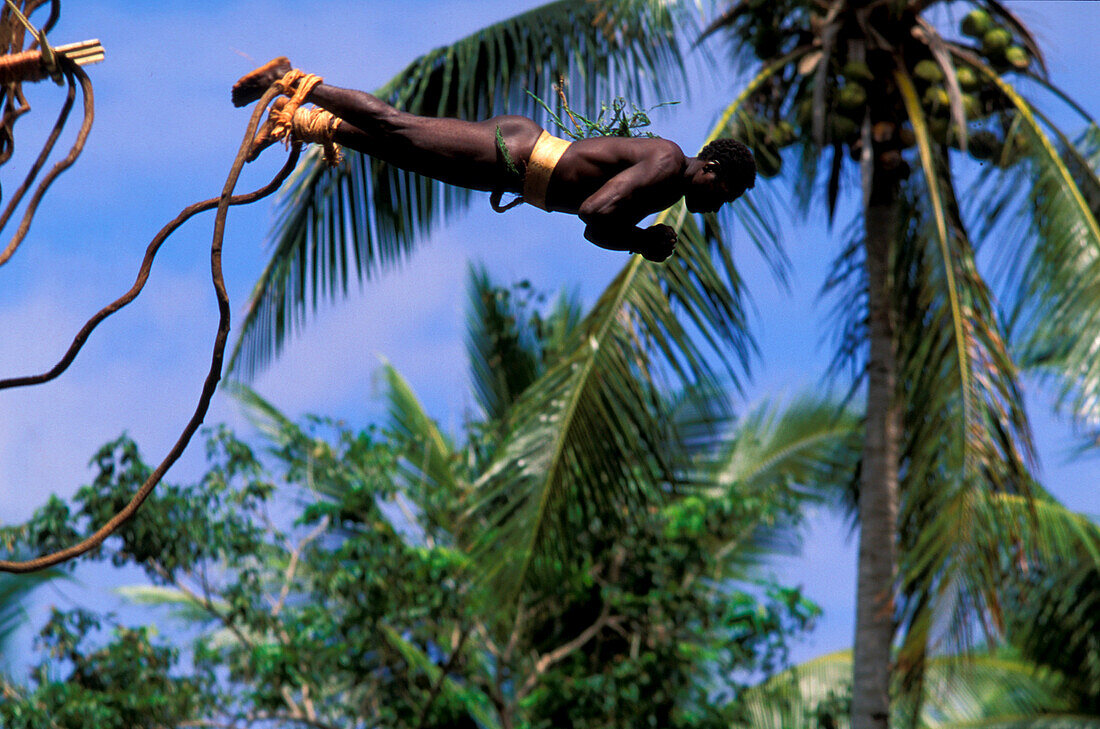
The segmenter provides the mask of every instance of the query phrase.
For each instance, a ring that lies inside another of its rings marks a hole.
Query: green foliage
[[[930,660],[926,679],[928,695],[916,718],[912,716],[914,705],[903,698],[894,704],[890,726],[918,729],[965,729],[969,727],[984,727],[988,729],[1093,729],[1100,727],[1100,718],[1082,712],[1066,699],[1062,686],[1065,677],[1056,673],[1037,671],[1032,664],[1009,651],[984,651],[963,657],[936,657]],[[852,656],[846,651],[820,657],[779,673],[745,692],[730,727],[741,729],[847,729],[850,725]],[[895,686],[895,693],[904,696],[899,686]]]
[[[110,639],[98,647],[92,646],[92,634],[101,628],[102,619],[80,609],[69,612],[53,611],[49,621],[40,632],[39,647],[48,656],[33,673],[30,685],[22,689],[3,682],[5,698],[0,704],[0,726],[10,729],[77,729],[90,726],[112,729],[158,729],[176,724],[202,711],[212,686],[208,680],[200,677],[178,677],[170,674],[179,659],[179,648],[152,641],[153,629],[148,627],[133,629],[115,626]]]
[[[569,296],[544,312],[545,299],[525,284],[502,290],[476,271],[471,278],[470,351],[488,419],[469,424],[459,447],[439,432],[402,379],[389,369],[391,420],[387,430],[357,430],[319,417],[295,425],[252,392],[238,392],[266,441],[261,453],[223,427],[208,431],[209,470],[197,483],[157,490],[133,521],[90,558],[143,567],[151,584],[125,591],[141,605],[166,607],[198,634],[184,663],[178,647],[154,639],[150,628],[118,629],[104,642],[96,629],[105,619],[82,612],[56,616],[42,631],[43,658],[27,687],[10,686],[2,714],[18,729],[77,726],[75,717],[94,717],[97,726],[284,725],[399,727],[724,727],[750,678],[785,668],[790,641],[811,627],[819,609],[793,588],[754,578],[753,559],[787,541],[775,536],[796,525],[803,492],[827,473],[811,465],[844,448],[852,425],[827,406],[800,401],[789,412],[717,421],[706,402],[688,396],[665,407],[692,438],[662,445],[683,477],[681,487],[617,516],[605,504],[579,502],[563,516],[574,544],[518,583],[514,601],[486,591],[483,566],[474,547],[487,525],[469,505],[485,498],[479,484],[509,446],[515,411],[562,358],[562,347],[583,323]],[[104,446],[93,461],[98,476],[70,502],[51,502],[11,535],[17,547],[55,527],[79,537],[148,470],[134,442],[124,437]],[[565,467],[572,482],[596,479],[599,473],[569,462]]]
[[[641,136],[656,137],[652,133],[639,131],[652,124],[648,112],[664,106],[674,105],[680,102],[664,102],[644,110],[622,97],[615,98],[611,103],[601,102],[599,111],[594,118],[588,117],[570,106],[564,93],[560,87],[555,87],[561,99],[561,115],[553,110],[545,101],[528,90],[528,95],[543,108],[547,115],[559,129],[574,139],[582,139],[605,136],[632,137]],[[572,124],[572,129],[561,116],[566,115]],[[628,103],[632,111],[627,112]]]

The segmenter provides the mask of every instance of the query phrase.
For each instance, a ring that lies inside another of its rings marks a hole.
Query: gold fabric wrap
[[[523,201],[547,211],[546,202],[547,190],[555,167],[566,150],[571,145],[569,141],[556,137],[544,130],[535,144],[527,164],[524,179]]]

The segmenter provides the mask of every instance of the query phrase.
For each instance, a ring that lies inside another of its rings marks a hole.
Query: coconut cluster
[[[1019,71],[1025,71],[1031,64],[1030,56],[1024,47],[1015,43],[1011,30],[995,21],[989,13],[982,9],[975,9],[966,15],[962,21],[960,29],[963,34],[978,41],[982,55],[998,70],[1013,68]]]
[[[786,120],[769,120],[747,113],[740,115],[737,132],[735,136],[748,146],[752,151],[758,175],[765,178],[775,177],[781,172],[782,164],[781,149],[794,143],[797,138],[794,126]]]
[[[956,59],[947,69],[934,57],[926,39],[912,31],[917,18],[877,8],[867,19],[881,37],[896,39],[896,45],[887,50],[859,41],[867,30],[855,22],[839,22],[830,54],[810,53],[800,59],[798,72],[767,80],[739,116],[735,134],[752,149],[760,176],[773,177],[782,170],[782,148],[823,132],[822,143],[847,151],[852,160],[863,160],[867,141],[871,142],[870,154],[878,169],[906,179],[911,169],[904,152],[915,144],[915,136],[891,73],[874,73],[872,69],[889,68],[899,56],[906,58],[920,98],[930,136],[935,143],[961,149],[963,140],[952,110],[956,99],[967,122],[967,150],[977,160],[990,160],[1006,166],[1018,160],[1024,143],[1017,133],[1005,144],[1015,113],[995,85],[987,81],[978,67]],[[797,45],[809,46],[823,25],[822,7],[803,0],[744,0],[731,15],[731,26],[738,30],[747,45],[759,59],[770,60]],[[984,9],[975,9],[963,18],[960,30],[965,37],[975,39],[973,44],[961,43],[998,73],[1027,70],[1034,60],[1013,31]],[[823,118],[824,128],[814,130],[815,114]],[[870,119],[870,135],[863,137],[864,119]],[[817,83],[825,83],[824,94],[814,94]],[[858,46],[863,47],[856,55],[850,51]],[[824,74],[819,63],[829,64]]]
[[[1007,130],[1013,126],[1014,112],[1006,106],[1004,98],[991,84],[983,83],[978,70],[966,65],[959,65],[955,71],[959,85],[964,94],[962,100],[967,120],[979,123],[978,128],[969,130],[967,148],[972,157],[981,161],[990,160],[1004,166],[1009,166],[1017,161],[1025,149],[1025,139],[1018,134],[1012,136],[1006,145]],[[1027,49],[1016,41],[1011,30],[996,20],[985,10],[978,8],[968,13],[960,23],[960,30],[963,35],[974,39],[977,52],[999,73],[1011,71],[1024,72],[1032,65],[1032,59]],[[938,120],[931,133],[941,142],[946,135],[948,142],[957,147],[960,141]],[[995,115],[998,124],[982,123]],[[936,90],[937,99],[942,100],[942,94]]]

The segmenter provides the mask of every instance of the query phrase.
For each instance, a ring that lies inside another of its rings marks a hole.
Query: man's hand
[[[670,226],[663,224],[656,224],[642,231],[638,238],[638,246],[635,252],[642,254],[648,261],[663,262],[673,254],[678,237],[676,231]]]

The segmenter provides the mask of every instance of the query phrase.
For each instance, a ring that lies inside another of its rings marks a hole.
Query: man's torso
[[[616,175],[644,161],[652,155],[668,155],[671,150],[683,160],[683,155],[678,146],[668,140],[652,138],[597,137],[573,142],[561,157],[552,176],[547,195],[548,209],[576,214],[584,201]],[[682,197],[683,191],[674,176],[639,191],[637,203],[647,214],[665,209]]]

